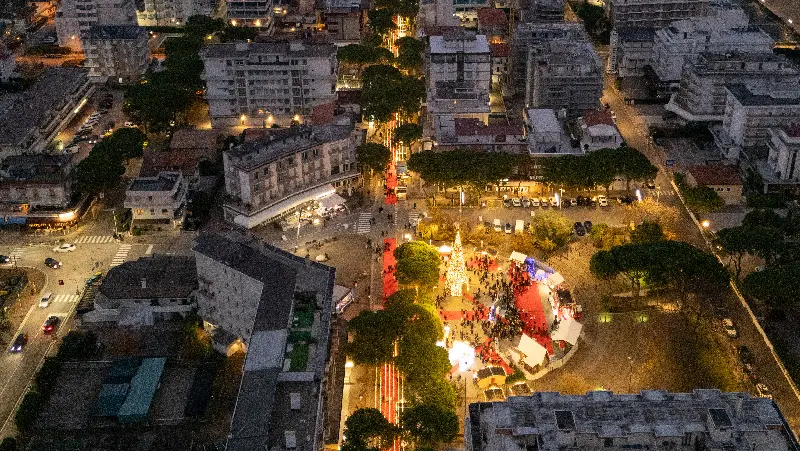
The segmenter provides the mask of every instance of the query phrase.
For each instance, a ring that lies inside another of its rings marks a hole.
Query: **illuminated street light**
[[[636,195],[639,202],[643,201],[642,200],[642,195],[640,190],[638,188],[636,191]]]
[[[702,227],[706,229],[708,229],[710,226],[710,221],[706,219],[701,222]]]

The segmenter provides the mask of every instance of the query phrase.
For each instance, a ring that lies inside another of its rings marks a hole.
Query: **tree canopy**
[[[590,189],[600,186],[609,187],[616,177],[622,177],[626,179],[626,184],[629,188],[630,181],[643,181],[654,178],[657,174],[658,169],[638,150],[627,147],[622,147],[615,149],[600,149],[584,155],[569,155],[544,159],[542,174],[544,183]]]
[[[337,58],[340,62],[354,64],[360,67],[369,64],[375,64],[381,62],[391,62],[393,58],[392,52],[387,49],[381,47],[377,47],[359,44],[349,44],[338,49],[337,54]]]
[[[392,138],[395,143],[399,143],[401,142],[407,145],[419,140],[422,136],[422,127],[415,123],[405,123],[395,128],[393,132]]]
[[[674,177],[677,186],[687,205],[692,211],[700,213],[705,213],[717,211],[725,205],[724,201],[714,189],[706,186],[699,185],[694,187],[687,184],[683,175],[676,173]]]
[[[766,268],[762,271],[748,274],[742,281],[742,291],[747,296],[761,301],[773,308],[781,308],[794,307],[798,307],[797,287],[800,286],[800,265],[794,264]]]
[[[371,9],[368,11],[369,27],[377,34],[384,36],[393,31],[398,27],[394,22],[394,15],[392,9],[386,8],[381,9]]]
[[[423,286],[433,286],[437,284],[439,275],[439,269],[440,259],[438,251],[435,247],[421,241],[410,241],[403,244],[394,250],[394,256],[397,260],[396,269],[396,277],[399,283]]]
[[[361,106],[365,117],[380,122],[386,122],[391,119],[395,113],[416,114],[419,110],[422,100],[425,96],[425,86],[423,81],[413,76],[403,75],[397,68],[387,65],[373,65],[364,69],[362,76]]]
[[[483,189],[486,185],[496,183],[500,180],[507,178],[511,175],[519,157],[504,153],[494,153],[480,152],[460,149],[446,152],[419,152],[412,154],[408,161],[408,169],[419,174],[426,182],[441,185],[445,187],[451,187],[471,185],[477,189]]]
[[[458,435],[459,429],[459,423],[457,415],[453,412],[434,405],[422,404],[410,408],[404,411],[401,415],[401,426],[419,445],[435,447],[443,443],[451,442]]]
[[[371,450],[378,451],[390,447],[393,440],[397,437],[399,432],[397,428],[388,421],[379,410],[372,408],[361,408],[352,413],[345,422],[344,438],[342,450],[358,451]]]
[[[421,41],[410,36],[405,36],[394,41],[398,47],[397,64],[402,68],[408,70],[417,70],[421,69],[423,62],[422,52],[425,50],[425,44]]]
[[[647,221],[635,226],[635,229],[630,232],[630,239],[632,243],[646,243],[662,241],[666,238],[660,223]]]
[[[391,160],[391,151],[384,145],[377,143],[365,143],[357,147],[356,152],[356,157],[357,161],[362,168],[364,168],[379,172],[383,171]]]

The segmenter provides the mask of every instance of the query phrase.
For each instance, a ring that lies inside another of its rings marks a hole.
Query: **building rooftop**
[[[619,40],[621,42],[653,42],[655,35],[655,29],[650,27],[625,27],[617,31]]]
[[[479,8],[477,12],[478,27],[506,26],[508,23],[508,18],[506,14],[502,9],[486,7],[487,8]]]
[[[447,30],[440,36],[434,35],[429,37],[429,48],[431,54],[453,54],[458,53],[477,54],[490,52],[487,39],[485,35],[481,35],[461,29],[455,30]]]
[[[523,135],[523,129],[521,125],[501,124],[495,124],[485,125],[480,119],[472,118],[454,118],[455,128],[455,132],[457,136],[484,136],[515,135]]]
[[[157,176],[151,177],[140,177],[133,179],[127,191],[149,192],[164,191],[172,191],[181,178],[181,174],[177,172],[160,172]]]
[[[62,184],[66,182],[72,166],[73,154],[58,155],[34,154],[32,155],[19,155],[9,156],[0,162],[0,183],[5,182],[48,183]]]
[[[689,167],[688,171],[699,185],[709,186],[730,185],[742,185],[742,181],[739,169],[733,165],[703,165]]]
[[[141,37],[147,38],[147,33],[145,29],[137,25],[94,25],[89,30],[86,37],[91,40],[133,40],[143,38]]]
[[[597,125],[605,125],[616,126],[616,125],[610,112],[603,110],[591,110],[583,113],[582,118],[584,124],[591,127]]]
[[[104,296],[113,300],[138,299],[187,299],[198,286],[195,260],[194,256],[181,256],[153,255],[124,263],[109,270],[99,289]]]
[[[218,43],[207,46],[201,53],[202,58],[245,58],[251,55],[285,55],[299,57],[333,57],[336,53],[336,47],[332,44],[303,43],[298,41],[292,42],[252,42]]]
[[[733,84],[731,85],[726,85],[726,89],[744,106],[800,106],[800,91],[796,91],[797,97],[775,97],[765,94],[754,94],[749,88],[742,84]]]
[[[530,127],[538,132],[544,132],[559,133],[562,131],[562,127],[556,116],[554,109],[528,109],[526,113]]]
[[[88,69],[82,68],[48,68],[36,82],[29,88],[21,93],[7,94],[0,96],[0,145],[19,145],[29,136],[31,132],[45,126],[51,118],[54,108],[60,108],[69,102],[72,98],[88,81]],[[4,97],[8,97],[7,101],[2,101]]]
[[[303,150],[329,142],[348,138],[353,130],[353,126],[329,125],[323,126],[303,126],[281,129],[270,129],[266,136],[248,141],[224,152],[233,159],[233,163],[240,167],[250,168],[271,162],[283,157],[297,153]]]

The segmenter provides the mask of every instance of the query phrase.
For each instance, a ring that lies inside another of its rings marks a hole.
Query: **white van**
[[[39,302],[39,306],[40,308],[44,308],[48,307],[51,301],[52,297],[53,296],[51,292],[46,292],[41,298]]]
[[[496,218],[493,222],[493,227],[495,232],[501,232],[502,230],[502,225],[500,220]]]
[[[516,234],[520,234],[524,233],[525,225],[525,224],[524,220],[519,220],[518,218],[515,223],[515,232]]]

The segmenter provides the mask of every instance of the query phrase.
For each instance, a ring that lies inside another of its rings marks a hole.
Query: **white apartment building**
[[[206,96],[213,126],[269,127],[273,124],[289,125],[292,120],[303,122],[314,107],[336,101],[335,89],[337,74],[336,47],[328,44],[307,44],[297,41],[291,42],[249,43],[245,42],[213,44],[205,48],[201,54],[204,64],[203,76],[207,84]]]
[[[55,14],[55,25],[59,46],[68,47],[77,52],[83,51],[83,45],[82,40],[93,25],[137,25],[136,7],[134,0],[61,0]]]
[[[631,76],[643,76],[645,66],[652,66],[654,58],[653,46],[656,30],[652,28],[634,27],[629,27],[618,30],[612,30],[610,40],[608,64],[608,72],[616,73],[618,77],[623,78]]]
[[[364,140],[363,131],[350,126],[329,125],[325,126],[304,126],[273,130],[264,138],[248,142],[223,152],[223,158],[226,196],[223,207],[226,220],[248,229],[293,213],[306,204],[332,196],[337,188],[351,185],[360,175],[356,162],[355,150]]]
[[[680,79],[685,60],[693,61],[700,52],[721,53],[735,52],[742,53],[771,53],[773,40],[757,26],[748,26],[748,20],[741,8],[730,8],[722,9],[714,8],[709,16],[688,19],[674,22],[668,27],[656,31],[653,47],[654,55],[654,63],[653,68],[662,83],[670,83],[676,85]]]
[[[85,48],[86,60],[84,66],[89,68],[89,76],[98,82],[103,83],[109,79],[122,83],[132,83],[138,81],[139,77],[145,72],[149,63],[150,55],[148,44],[148,35],[145,29],[137,25],[94,25],[87,33],[83,40]]]
[[[489,94],[491,87],[492,64],[490,48],[486,36],[458,29],[445,31],[444,35],[430,37],[426,58],[427,104],[430,115],[446,115],[478,118],[485,122],[489,112]]]
[[[0,161],[0,211],[11,211],[24,205],[25,209],[41,207],[66,207],[70,204],[72,195],[72,180],[70,176],[73,168],[73,154],[58,155],[38,154],[36,155],[16,155],[8,157]]]
[[[800,152],[800,122],[789,125],[778,128],[770,128],[767,143],[769,151],[766,160],[757,161],[755,165],[765,182],[765,191],[797,191],[800,186],[800,163],[797,156]]]
[[[48,68],[32,86],[21,92],[0,94],[0,158],[25,153],[41,153],[54,140],[58,133],[80,110],[94,91],[94,86],[89,82],[88,70],[84,68]]]
[[[528,396],[511,396],[504,402],[486,402],[469,404],[469,417],[465,420],[464,435],[466,451],[505,451],[515,449],[546,451],[577,449],[588,451],[640,449],[694,451],[699,449],[741,451],[792,451],[798,449],[798,443],[778,407],[771,399],[753,397],[746,393],[724,393],[717,390],[697,389],[690,393],[674,393],[652,390],[634,394],[614,394],[609,391],[593,391],[585,395],[564,395],[553,392],[541,392]]]
[[[180,172],[163,172],[154,177],[140,177],[133,180],[127,190],[123,207],[131,209],[133,217],[133,226],[142,228],[157,227],[164,225],[175,227],[181,226],[185,213],[187,188],[187,182]]]
[[[721,127],[712,127],[716,143],[723,152],[725,157],[734,160],[743,157],[752,160],[756,160],[760,149],[764,148],[769,138],[769,129],[774,128],[779,128],[800,122],[800,88],[789,92],[779,92],[763,90],[739,84],[726,86],[727,95],[725,111]]]
[[[605,2],[607,11],[615,29],[619,30],[630,27],[662,28],[677,20],[704,15],[708,6],[709,0],[609,0]]]
[[[800,71],[784,57],[771,53],[714,53],[700,53],[694,62],[687,61],[684,66],[678,90],[664,107],[686,121],[721,121],[724,117],[727,94],[724,85],[735,84],[769,86],[771,90],[779,92],[789,90],[793,86],[800,86]]]
[[[565,118],[559,119],[555,111],[551,109],[526,109],[525,114],[527,138],[529,154],[540,156],[556,156],[566,154],[578,154],[582,153],[578,147],[573,147],[570,138],[567,134],[563,120]]]
[[[587,152],[607,148],[615,149],[620,147],[624,141],[616,126],[616,124],[610,112],[606,110],[594,110],[585,112],[578,118],[577,123],[580,135],[580,147],[583,152]]]

